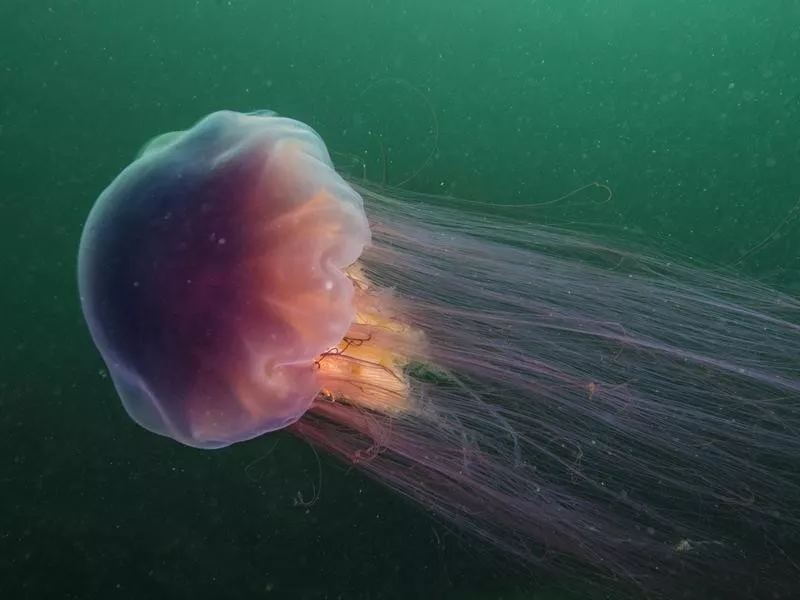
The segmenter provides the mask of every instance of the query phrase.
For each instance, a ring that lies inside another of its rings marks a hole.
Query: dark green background
[[[424,161],[433,144],[431,102],[440,131],[435,160],[406,187],[487,202],[521,204],[548,201],[596,179],[613,187],[613,201],[598,205],[597,189],[543,209],[519,209],[522,218],[602,228],[611,237],[630,235],[738,270],[796,293],[800,282],[800,140],[800,4],[793,0],[762,2],[699,1],[335,0],[2,0],[0,12],[0,340],[0,598],[238,598],[380,599],[401,598],[557,598],[564,594],[539,588],[529,574],[510,571],[425,516],[423,512],[323,455],[323,493],[309,511],[292,505],[298,490],[308,499],[319,473],[311,448],[282,434],[217,452],[192,451],[140,430],[126,418],[84,327],[75,291],[75,257],[81,225],[96,196],[151,136],[184,127],[216,108],[272,109],[318,128],[345,170],[359,172],[348,156],[361,156],[370,178],[398,183]]]

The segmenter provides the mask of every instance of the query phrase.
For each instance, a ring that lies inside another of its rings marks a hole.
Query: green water
[[[553,582],[510,570],[394,495],[323,455],[320,465],[310,447],[282,434],[211,454],[187,449],[136,428],[125,416],[82,322],[75,291],[75,256],[82,223],[95,197],[148,139],[164,131],[184,128],[213,109],[270,109],[309,123],[325,138],[342,168],[392,185],[425,166],[405,188],[504,204],[544,203],[596,180],[614,190],[610,202],[595,188],[543,208],[512,211],[522,218],[603,230],[734,268],[796,294],[800,284],[800,2],[624,1],[619,2],[480,0],[271,1],[265,0],[4,0],[0,5],[0,298],[0,449],[0,598],[249,599],[564,598]],[[320,495],[311,508],[296,505],[321,490]]]

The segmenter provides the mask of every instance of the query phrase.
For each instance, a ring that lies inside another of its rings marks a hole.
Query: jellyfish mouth
[[[398,415],[418,412],[411,390],[408,368],[413,363],[425,360],[426,352],[425,336],[422,331],[410,325],[405,318],[402,304],[387,290],[381,290],[370,282],[361,264],[357,262],[346,269],[345,274],[353,284],[356,313],[349,330],[339,343],[320,355],[315,362],[322,387],[317,402],[339,402],[389,415]]]

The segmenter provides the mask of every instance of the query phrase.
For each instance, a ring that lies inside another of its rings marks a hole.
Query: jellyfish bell
[[[323,387],[335,394],[340,373],[335,358],[319,361],[320,356],[338,347],[351,329],[365,329],[358,321],[371,318],[368,303],[355,303],[364,284],[354,264],[371,237],[360,197],[335,173],[324,144],[314,131],[299,122],[265,113],[249,115],[221,111],[205,118],[188,131],[162,135],[147,144],[138,157],[101,195],[87,219],[79,249],[79,288],[84,315],[130,417],[148,429],[193,446],[214,448],[284,427],[302,416]],[[352,356],[365,351],[340,347],[340,351]]]
[[[406,198],[337,176],[322,139],[307,125],[269,113],[243,114],[225,111],[207,116],[189,130],[155,138],[102,194],[87,219],[79,250],[79,287],[84,315],[128,413],[144,427],[192,446],[215,449],[284,427],[335,454],[511,556],[560,569],[572,568],[572,557],[605,575],[644,587],[651,596],[744,597],[795,590],[790,549],[800,545],[800,409],[800,300],[725,272],[703,270],[629,248],[615,248],[592,236],[472,213],[428,198]],[[747,580],[748,568],[757,568],[759,581]]]

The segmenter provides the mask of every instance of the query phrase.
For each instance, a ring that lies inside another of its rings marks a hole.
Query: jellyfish
[[[589,567],[598,585],[645,591],[652,597],[753,597],[797,591],[797,564],[790,558],[800,540],[800,300],[723,270],[704,269],[593,235],[481,214],[440,198],[404,194],[338,175],[322,138],[308,125],[273,113],[220,111],[207,116],[187,130],[155,137],[97,199],[86,221],[79,247],[78,284],[83,314],[126,411],[143,428],[196,448],[218,449],[284,428],[339,457],[522,564],[567,571]]]

